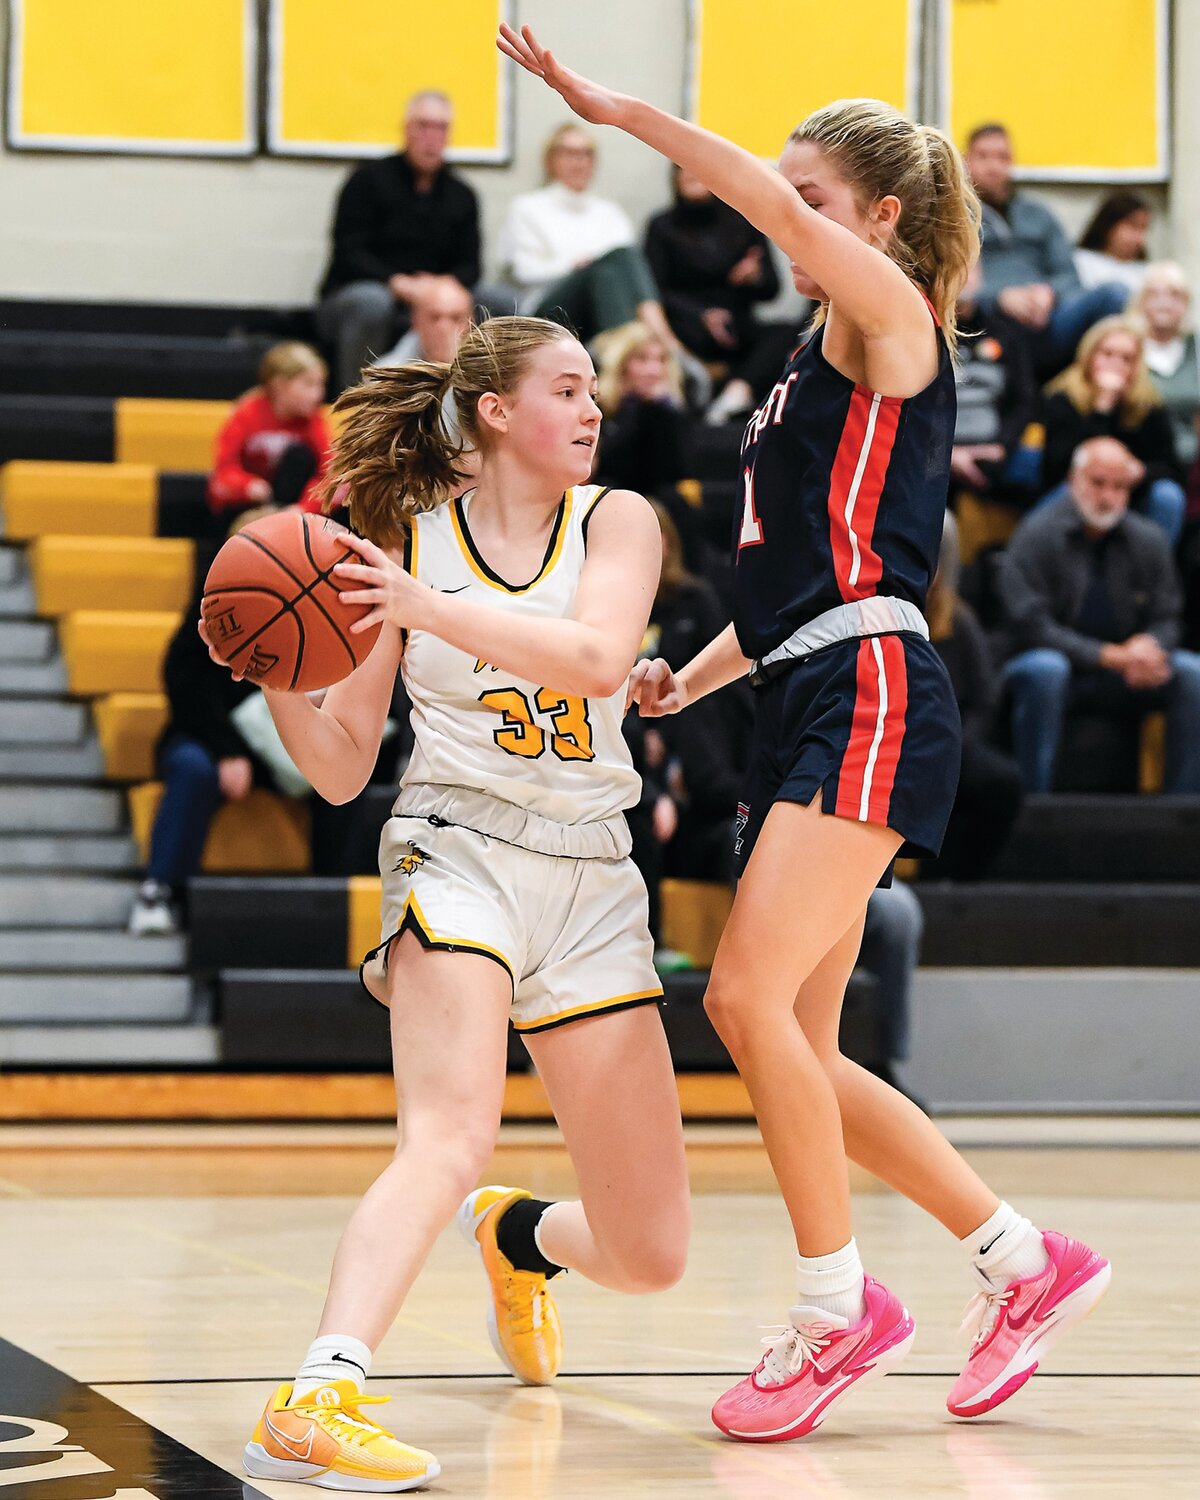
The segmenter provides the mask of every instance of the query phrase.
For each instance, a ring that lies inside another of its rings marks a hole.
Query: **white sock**
[[[864,1274],[855,1239],[852,1238],[844,1248],[819,1257],[796,1256],[798,1304],[845,1318],[852,1327],[865,1314]]]
[[[1002,1200],[995,1212],[976,1230],[960,1242],[970,1257],[976,1270],[991,1284],[1001,1289],[1016,1281],[1036,1275],[1045,1268],[1049,1260],[1040,1231],[1027,1219]]]
[[[294,1405],[319,1387],[341,1380],[350,1380],[361,1394],[370,1370],[372,1353],[368,1346],[353,1336],[336,1334],[318,1337],[313,1341],[296,1377],[288,1405]]]

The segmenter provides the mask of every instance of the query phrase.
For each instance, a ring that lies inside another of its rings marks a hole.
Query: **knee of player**
[[[461,1197],[476,1186],[494,1151],[499,1125],[496,1116],[474,1116],[468,1111],[448,1110],[433,1118],[424,1118],[403,1128],[396,1155],[411,1153],[416,1158],[435,1168],[439,1178],[453,1190],[453,1195]]]
[[[735,986],[730,985],[714,976],[710,981],[704,996],[704,1007],[707,1017],[728,1050],[735,1056],[748,1041],[753,1029],[748,997]]]
[[[665,1226],[657,1232],[639,1235],[635,1240],[623,1246],[616,1257],[621,1267],[626,1292],[637,1295],[651,1294],[668,1290],[680,1281],[686,1268],[688,1241],[687,1224]]]

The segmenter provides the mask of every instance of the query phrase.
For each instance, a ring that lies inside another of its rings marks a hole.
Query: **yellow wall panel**
[[[945,89],[951,133],[960,146],[974,125],[994,120],[1008,124],[1022,173],[1046,178],[1153,179],[1167,176],[1165,31],[1167,20],[1164,0],[1052,0],[942,0],[946,69]]]
[[[496,161],[508,159],[506,93],[511,66],[494,47],[499,20],[511,18],[509,0],[454,0],[453,6],[430,4],[428,0],[347,0],[337,8],[325,0],[271,0],[269,145],[280,153],[345,156],[397,150],[404,100],[421,88],[441,89],[455,101],[455,123],[450,156],[457,160]]]
[[[14,0],[10,63],[10,124],[13,144],[40,148],[234,155],[254,150],[256,69],[255,0],[102,0]]]
[[[794,126],[816,108],[842,97],[878,97],[910,113],[916,108],[916,58],[919,33],[919,0],[856,0],[853,6],[832,4],[827,0],[756,0],[752,6],[741,0],[693,0],[692,115],[700,124],[730,138],[762,157],[776,157]]]

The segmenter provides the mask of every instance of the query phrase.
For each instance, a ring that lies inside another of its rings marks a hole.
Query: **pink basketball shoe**
[[[973,1338],[966,1366],[946,1399],[949,1412],[960,1417],[974,1417],[990,1411],[1013,1395],[1036,1372],[1041,1356],[1060,1335],[1083,1319],[1103,1295],[1111,1278],[1111,1264],[1082,1243],[1050,1230],[1042,1234],[1049,1262],[1044,1271],[999,1290],[988,1285],[969,1303],[962,1330]]]
[[[807,1435],[818,1427],[832,1408],[855,1386],[883,1374],[906,1355],[914,1339],[914,1323],[904,1306],[884,1287],[869,1276],[865,1278],[866,1313],[852,1328],[844,1319],[807,1306],[792,1307],[789,1324],[763,1341],[769,1350],[752,1373],[718,1399],[712,1411],[713,1422],[727,1435],[746,1441],[783,1441]]]

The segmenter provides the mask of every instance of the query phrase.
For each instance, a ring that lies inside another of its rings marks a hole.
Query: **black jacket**
[[[248,680],[236,681],[228,670],[212,662],[197,629],[200,616],[200,596],[197,592],[168,648],[163,669],[164,688],[169,701],[170,718],[159,743],[163,744],[174,735],[182,735],[200,742],[217,760],[235,757],[251,757],[251,751],[236,729],[230,716],[235,708],[257,688]]]
[[[1018,526],[1003,557],[1000,591],[1011,629],[1011,647],[1016,651],[1044,647],[1062,651],[1079,671],[1097,668],[1103,643],[1074,629],[1083,605],[1089,578],[1088,540],[1082,519],[1070,495],[1031,512]],[[1179,645],[1183,598],[1166,535],[1158,524],[1129,512],[1110,535],[1104,551],[1105,579],[1121,641],[1137,633],[1150,633],[1168,652]]]
[[[340,191],[334,219],[332,256],[320,293],[325,296],[349,283],[365,280],[383,282],[393,275],[423,272],[453,275],[468,289],[478,283],[480,272],[480,239],[477,198],[472,188],[444,167],[437,175],[429,193],[418,193],[406,155],[400,153],[362,164],[353,171]]]
[[[1053,489],[1067,478],[1073,453],[1081,443],[1097,436],[1111,436],[1123,443],[1147,468],[1141,489],[1158,478],[1179,479],[1173,430],[1166,405],[1155,406],[1138,425],[1125,425],[1118,409],[1108,413],[1079,411],[1065,391],[1044,395],[1039,418],[1046,428],[1041,480],[1044,492]]]

